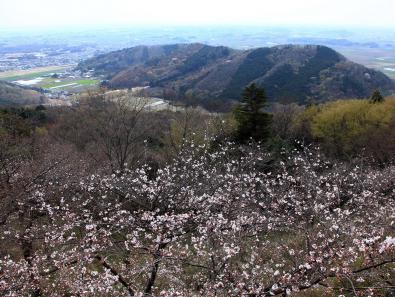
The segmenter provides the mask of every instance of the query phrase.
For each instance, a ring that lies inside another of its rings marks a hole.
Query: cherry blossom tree
[[[271,157],[259,145],[249,146],[224,145],[215,149],[207,145],[196,146],[191,142],[168,165],[156,170],[146,165],[134,170],[125,170],[109,175],[93,174],[74,183],[57,182],[38,186],[29,198],[29,210],[46,214],[31,225],[27,237],[33,236],[37,241],[29,257],[19,257],[17,252],[1,254],[0,289],[4,296],[256,296],[295,295],[308,289],[321,290],[319,296],[349,294],[353,296],[380,295],[393,290],[393,264],[395,260],[394,222],[395,218],[394,187],[395,168],[391,166],[381,169],[358,163],[333,163],[325,159],[318,149],[307,149],[297,152],[274,165]],[[21,237],[17,225],[7,224],[1,228],[2,240],[13,241]]]

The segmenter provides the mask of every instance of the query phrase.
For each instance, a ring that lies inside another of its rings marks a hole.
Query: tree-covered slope
[[[379,89],[386,94],[392,93],[395,89],[395,82],[382,73],[352,62],[328,47],[311,45],[300,46],[296,45],[287,45],[268,48],[259,48],[246,51],[240,51],[220,46],[216,47],[200,44],[181,44],[173,45],[146,47],[137,47],[114,52],[91,59],[80,64],[79,68],[83,70],[92,69],[98,74],[105,75],[109,80],[109,85],[114,88],[126,88],[140,86],[148,86],[164,90],[169,89],[174,90],[181,95],[187,93],[200,98],[237,100],[243,88],[252,83],[265,88],[271,101],[306,103],[312,101],[324,101],[351,97],[356,98],[362,98],[370,96],[374,89]]]
[[[201,44],[172,44],[174,45],[152,46],[138,46],[103,54],[81,62],[77,68],[82,71],[95,70],[95,75],[103,75],[107,77],[111,77],[128,68],[133,66],[145,64],[148,67],[156,66],[162,59],[171,56],[187,56],[189,57],[193,55],[204,46]]]
[[[20,105],[39,104],[44,103],[45,97],[40,93],[34,90],[23,87],[10,83],[4,81],[0,81],[0,106]]]

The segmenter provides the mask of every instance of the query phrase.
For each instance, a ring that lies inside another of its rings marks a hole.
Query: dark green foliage
[[[253,80],[259,77],[264,75],[268,71],[269,71],[273,64],[267,57],[271,52],[271,48],[261,48],[255,50],[248,54],[245,60],[239,67],[237,71],[232,78],[231,82],[228,86],[223,92],[221,96],[222,97],[230,99],[237,99],[244,88]]]
[[[295,91],[288,88],[287,89],[287,85],[291,82],[290,81],[295,75],[291,65],[285,64],[276,69],[276,71],[266,78],[262,86],[266,91],[267,95],[272,99],[276,99],[280,102],[289,101],[293,102],[298,101],[297,95],[293,92]]]
[[[310,86],[312,77],[318,78],[321,71],[333,66],[342,60],[342,56],[332,49],[322,46],[317,46],[316,54],[304,65],[295,73],[289,64],[282,65],[273,73],[262,81],[261,86],[266,89],[271,98],[275,98],[280,101],[287,100],[293,102],[298,101],[303,104],[308,98],[310,94]],[[262,48],[254,51],[249,54],[234,76],[228,88],[223,92],[222,96],[230,98],[235,98],[236,94],[239,94],[241,90],[253,80],[263,76],[273,67],[273,63],[267,57],[272,51],[268,48]]]
[[[6,135],[13,138],[20,137],[25,137],[31,135],[32,128],[30,124],[24,119],[18,115],[10,112],[4,109],[0,111],[0,138],[4,138]]]
[[[187,58],[180,69],[181,74],[185,74],[185,73],[198,70],[204,66],[217,60],[224,57],[229,56],[230,52],[229,48],[223,47],[224,46],[218,47],[205,46],[199,50],[199,51]]]
[[[147,61],[144,65],[148,67],[151,67],[158,66],[161,60],[159,57],[154,57],[156,58],[153,58]]]
[[[266,105],[266,95],[264,89],[258,87],[254,84],[249,85],[251,86],[246,87],[242,95],[241,103],[235,108],[234,113],[237,123],[237,128],[236,139],[240,142],[246,142],[252,139],[256,141],[265,141],[269,136],[269,129],[271,121],[271,116],[265,112],[263,110]]]
[[[180,46],[177,44],[172,44],[168,45],[163,45],[162,47],[165,55],[169,55],[173,53],[174,52],[179,49]]]
[[[375,104],[376,103],[382,103],[384,100],[384,98],[381,93],[377,88],[373,93],[370,99],[370,102]]]
[[[318,46],[315,56],[309,60],[306,64],[299,69],[297,73],[289,73],[289,70],[284,72],[284,77],[281,81],[287,82],[272,95],[276,98],[279,98],[288,96],[292,96],[291,101],[302,103],[305,103],[311,94],[310,90],[310,86],[312,82],[312,77],[319,78],[321,71],[334,66],[337,63],[341,61],[342,57],[338,53],[331,49],[323,46]],[[266,83],[262,86],[266,87]]]
[[[37,127],[43,126],[49,121],[47,116],[45,106],[40,105],[35,108],[14,107],[4,108],[0,108],[0,122],[1,120],[0,127],[5,123],[3,119],[13,118],[18,119],[25,126],[29,128],[23,128],[27,130],[32,130]]]
[[[95,75],[104,75],[108,78],[111,78],[120,72],[129,68],[130,67],[147,63],[147,66],[156,65],[158,62],[157,58],[162,58],[170,55],[179,49],[179,45],[175,44],[176,45],[154,46],[150,47],[144,46],[137,46],[132,48],[124,49],[100,55],[86,60],[79,63],[77,69],[84,71],[95,69]]]
[[[361,98],[365,97],[364,96],[365,91],[364,88],[363,83],[356,80],[349,76],[344,76],[342,83],[341,90],[346,94],[348,94],[352,89],[352,93],[355,94],[354,97]]]
[[[150,86],[160,87],[165,85],[167,83],[184,77],[192,73],[200,70],[204,67],[213,63],[230,55],[231,52],[229,48],[221,46],[217,47],[208,46],[204,46],[196,52],[189,56],[187,58],[181,65],[177,67],[175,71],[170,74],[160,78],[161,79],[151,81]],[[184,89],[180,88],[180,92],[185,92],[194,85],[194,80],[190,80],[190,84],[192,84]]]
[[[82,62],[78,65],[77,69],[84,71],[95,69],[96,75],[104,75],[109,78],[113,76],[119,72],[128,68],[128,67],[147,62],[151,57],[147,47],[143,46],[133,47],[134,48],[120,50],[112,52],[107,54],[103,54],[93,58],[86,60]]]
[[[148,50],[147,46],[146,48],[145,46],[142,51],[142,55],[141,59],[144,61],[145,61],[149,60],[150,56]]]
[[[11,101],[6,99],[4,99],[0,98],[0,106],[12,106],[16,104]]]
[[[42,111],[46,110],[45,106],[41,105],[38,105],[35,109],[35,111],[39,111],[37,112]]]
[[[367,98],[375,88],[380,88],[384,95],[395,92],[395,84],[390,78],[379,72],[354,63],[335,51],[325,46],[305,45],[307,46],[288,45],[266,48],[260,48],[243,51],[219,46],[215,47],[202,44],[180,44],[176,45],[141,47],[137,47],[107,54],[81,63],[80,68],[96,69],[96,74],[103,74],[110,78],[109,88],[127,88],[139,86],[149,86],[160,91],[164,89],[173,89],[178,93],[177,100],[187,92],[193,92],[194,96],[206,101],[231,100],[238,100],[240,94],[246,86],[253,83],[265,89],[270,100],[276,102],[305,104],[312,101],[321,102],[345,98]],[[106,67],[110,67],[109,72],[104,71]]]
[[[338,63],[342,61],[342,57],[335,51],[327,47],[322,46],[318,46],[316,55],[302,68],[296,76],[296,79],[291,82],[287,87],[290,89],[296,88],[299,99],[299,103],[305,103],[308,98],[305,94],[310,94],[309,85],[311,82],[311,77],[320,77],[320,72],[324,70],[334,66]]]

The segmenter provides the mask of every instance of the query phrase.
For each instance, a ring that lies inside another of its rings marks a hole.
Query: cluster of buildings
[[[19,51],[2,49],[0,51],[0,72],[7,71],[22,70],[26,70],[34,68],[58,65],[75,65],[80,61],[88,58],[94,55],[96,51],[96,49],[89,47],[81,47],[77,50],[71,50],[66,47],[64,49],[54,48],[48,48],[37,51],[29,51],[29,49],[17,49]]]

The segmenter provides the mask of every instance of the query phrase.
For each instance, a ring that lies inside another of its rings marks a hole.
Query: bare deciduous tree
[[[81,148],[88,152],[95,161],[102,166],[108,165],[112,172],[122,171],[129,166],[133,166],[144,159],[144,141],[152,128],[152,122],[145,109],[147,105],[147,99],[140,97],[136,97],[130,93],[115,92],[107,93],[103,90],[99,92],[89,92],[83,97],[79,99],[79,104],[74,109],[74,116],[67,116],[62,128],[64,135],[60,135],[65,139],[71,141]]]

